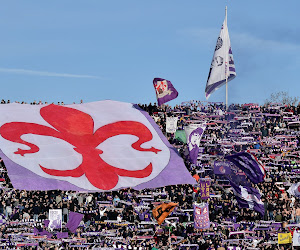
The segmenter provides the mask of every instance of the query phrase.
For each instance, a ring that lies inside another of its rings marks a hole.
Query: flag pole
[[[228,79],[227,74],[228,68],[227,70],[228,62],[228,58],[225,58],[225,70],[226,86],[226,112],[228,108]],[[224,29],[226,27],[227,29],[227,5],[225,8],[225,25]],[[227,47],[228,46],[225,46],[225,50]],[[227,55],[227,51],[226,54],[224,55]]]

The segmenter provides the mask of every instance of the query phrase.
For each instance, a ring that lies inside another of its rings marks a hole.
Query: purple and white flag
[[[197,229],[206,229],[210,228],[209,212],[209,208],[207,203],[197,204],[199,203],[194,203],[194,228]]]
[[[136,189],[153,188],[169,185],[182,184],[196,184],[195,180],[187,170],[182,159],[178,154],[176,149],[171,146],[155,122],[148,113],[140,109],[137,105],[114,101],[100,101],[91,103],[60,106],[56,105],[30,105],[14,103],[0,106],[0,156],[3,160],[14,188],[24,190],[68,190],[98,192],[131,187]]]
[[[264,216],[265,211],[264,210],[264,204],[261,199],[261,196],[258,190],[249,186],[246,186],[238,185],[230,180],[230,183],[232,187],[235,194],[236,199],[240,207],[247,208],[254,210],[261,214],[261,216]]]
[[[252,183],[256,184],[264,181],[265,175],[265,170],[264,168],[253,155],[247,152],[242,152],[237,154],[226,156],[224,158],[235,164],[238,168],[242,170],[250,180]]]
[[[231,167],[229,162],[221,161],[214,161],[214,174],[222,175],[226,175],[231,173]]]
[[[206,128],[206,124],[190,124],[189,126],[185,127],[185,129],[187,141],[189,153],[189,158],[191,162],[192,163],[196,164],[198,155],[200,149],[199,148],[200,142]]]
[[[294,196],[298,198],[300,198],[300,184],[299,182],[297,183],[292,184],[288,190],[287,191],[289,194]]]
[[[55,229],[60,229],[62,226],[62,209],[49,209],[49,221],[48,228],[52,230]]]
[[[235,69],[231,47],[226,18],[225,18],[217,41],[209,73],[208,77],[205,91],[206,99],[208,99],[211,94],[222,86],[226,83],[226,78],[228,82],[229,81],[235,78],[236,74]]]
[[[84,215],[80,213],[72,212],[70,212],[69,217],[69,219],[66,225],[67,228],[73,233],[75,232],[79,225]]]
[[[160,78],[154,78],[153,83],[156,93],[157,101],[159,106],[163,104],[176,98],[177,98],[178,94],[177,90],[174,87],[170,81]]]

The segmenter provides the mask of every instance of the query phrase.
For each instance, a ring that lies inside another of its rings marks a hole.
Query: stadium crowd
[[[186,167],[197,181],[198,185],[176,185],[138,191],[131,189],[123,189],[118,191],[89,193],[57,190],[47,191],[27,191],[14,189],[7,174],[5,162],[1,161],[0,217],[1,215],[0,248],[42,249],[211,249],[292,249],[292,244],[278,244],[278,233],[293,233],[298,227],[290,224],[300,224],[300,202],[287,192],[288,188],[300,179],[300,104],[296,106],[272,104],[261,106],[256,104],[230,105],[227,112],[223,103],[214,103],[195,101],[189,101],[173,107],[166,105],[159,107],[154,104],[138,105],[151,115],[162,131],[184,160]],[[265,182],[255,185],[261,194],[265,210],[264,216],[248,208],[240,208],[230,185],[219,175],[214,175],[214,161],[224,161],[224,156],[247,150],[256,156],[264,165],[266,172]],[[207,125],[200,144],[201,151],[196,165],[189,162],[186,141],[181,136],[185,126],[204,121]],[[210,229],[194,229],[193,202],[207,202],[209,207]],[[158,225],[152,214],[152,209],[163,202],[175,202],[179,204],[162,225]],[[63,219],[63,226],[61,230],[49,231],[45,221],[47,222],[49,209],[62,209]],[[85,214],[75,233],[71,233],[65,226],[71,211]],[[203,179],[210,180],[210,199],[202,200],[199,190],[199,184]],[[166,117],[178,116],[178,127],[176,133],[166,133]],[[35,228],[39,231],[46,230],[50,232],[47,236],[36,233]],[[67,232],[63,238],[58,237],[59,232]],[[2,104],[11,102],[2,100]],[[32,102],[37,105],[43,102]]]

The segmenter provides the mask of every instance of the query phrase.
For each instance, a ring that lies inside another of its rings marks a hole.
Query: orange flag
[[[158,206],[152,210],[153,215],[154,217],[157,221],[159,225],[161,225],[165,219],[174,209],[178,204],[179,203],[168,202],[170,203],[164,203]]]

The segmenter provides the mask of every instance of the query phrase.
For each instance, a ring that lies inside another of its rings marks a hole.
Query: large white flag
[[[226,18],[225,18],[217,41],[212,61],[209,73],[205,91],[206,99],[208,99],[211,94],[226,83],[226,78],[228,82],[233,79],[236,75],[230,41],[227,25]]]
[[[296,231],[294,231],[293,236],[293,246],[300,246],[300,232]]]

